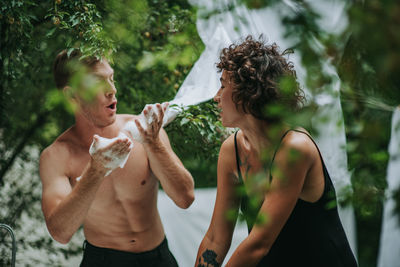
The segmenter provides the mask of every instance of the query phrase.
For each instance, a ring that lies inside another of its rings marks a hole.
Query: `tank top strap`
[[[328,180],[330,184],[331,183],[331,179],[326,179],[329,175],[320,150],[318,146],[312,137],[307,133],[306,132],[295,129],[289,129],[282,135],[278,144],[274,152],[270,165],[270,172],[269,177],[271,182],[272,178],[272,166],[277,153],[281,144],[283,140],[290,131],[293,131],[301,133],[307,135],[313,143],[317,149],[318,152],[322,163],[323,171],[325,177],[325,180]],[[237,170],[240,184],[241,183],[243,183],[243,179],[240,168],[240,159],[238,150],[237,139],[237,134],[239,130],[235,132],[234,138],[235,150],[236,160]],[[325,188],[328,186],[326,182],[325,183]]]
[[[275,157],[284,138],[292,129],[287,130],[281,137],[280,140],[275,149],[274,152],[272,159],[270,163],[269,169],[270,171],[269,175],[270,181],[271,183],[272,177],[272,167]]]
[[[238,150],[237,141],[237,134],[239,130],[238,129],[235,133],[234,138],[235,151],[236,159],[237,170],[240,184],[241,183],[243,183],[243,180],[240,168],[240,159]]]
[[[277,147],[274,153],[270,166],[270,180],[272,180],[271,168],[277,152],[285,136],[291,131],[298,132],[304,134],[309,137],[317,149],[322,164],[325,181],[325,191],[329,185],[329,184],[332,185],[332,183],[330,179],[328,171],[325,164],[320,150],[318,146],[312,137],[306,132],[300,130],[294,129],[289,129],[283,134]]]
[[[248,228],[248,230],[249,234],[251,230],[253,225],[254,225],[254,221],[253,217],[256,218],[256,216],[253,216],[249,208],[249,203],[248,205],[249,200],[247,195],[246,193],[240,195],[240,209],[246,221]],[[235,148],[236,162],[238,175],[239,183],[236,185],[240,187],[244,185],[244,181],[241,173],[240,166],[240,160],[237,142],[237,134],[239,130],[235,132],[234,139]]]

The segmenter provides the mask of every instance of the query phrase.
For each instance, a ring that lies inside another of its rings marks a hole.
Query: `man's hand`
[[[139,119],[135,119],[135,123],[142,137],[144,143],[154,143],[159,141],[159,132],[163,125],[163,121],[165,112],[169,104],[170,103],[165,103],[161,104],[157,103],[157,104],[148,106],[143,110],[143,114],[145,119],[140,122]],[[142,127],[141,122],[146,124]]]
[[[97,163],[94,165],[99,165],[108,170],[109,172],[121,165],[127,156],[130,152],[132,148],[132,144],[128,137],[118,137],[114,139],[109,139],[103,138],[95,134],[93,138],[93,143],[90,149],[90,153],[94,162]]]

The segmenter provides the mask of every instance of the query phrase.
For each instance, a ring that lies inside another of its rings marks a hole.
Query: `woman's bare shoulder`
[[[281,150],[293,154],[297,154],[302,157],[306,157],[306,158],[310,159],[319,154],[318,153],[316,146],[312,140],[310,134],[304,129],[300,128],[295,131],[290,131],[287,135],[282,141],[283,145]]]
[[[221,146],[220,153],[228,154],[235,153],[235,133],[233,133],[226,139],[225,139]]]

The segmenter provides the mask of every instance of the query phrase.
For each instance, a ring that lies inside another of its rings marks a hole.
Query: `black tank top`
[[[322,162],[325,186],[324,191],[321,197],[318,201],[313,203],[305,201],[299,198],[292,212],[267,255],[259,262],[257,266],[279,267],[290,267],[294,266],[305,267],[349,267],[358,266],[350,247],[338,214],[335,190],[325,165],[318,147],[312,138],[307,133],[297,130],[291,129],[284,133],[274,153],[270,166],[271,166],[281,142],[289,131],[296,131],[307,135],[312,141],[317,148]],[[241,210],[246,220],[250,232],[253,226],[260,207],[256,209],[251,209],[247,195],[241,196]],[[240,160],[237,147],[236,132],[234,137],[237,168],[240,184],[243,185],[243,180],[240,169]],[[270,173],[270,180],[273,178]]]

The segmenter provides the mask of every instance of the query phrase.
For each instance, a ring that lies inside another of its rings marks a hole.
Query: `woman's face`
[[[232,99],[232,92],[234,85],[233,81],[230,78],[230,73],[224,70],[220,79],[221,82],[221,86],[217,93],[214,97],[214,101],[218,102],[218,107],[220,111],[221,120],[224,127],[237,127],[237,121],[243,114],[237,110],[236,106]]]

